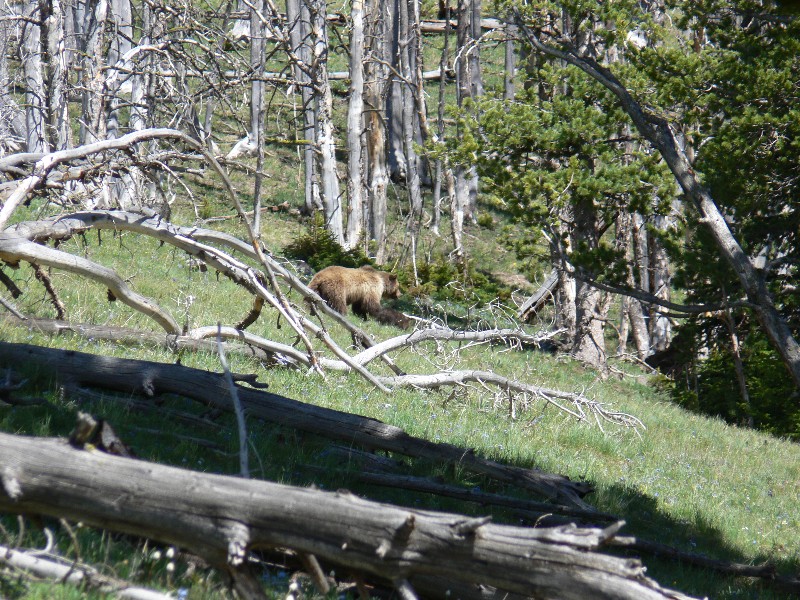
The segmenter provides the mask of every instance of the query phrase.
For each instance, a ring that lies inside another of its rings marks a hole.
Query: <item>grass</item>
[[[303,373],[277,369],[267,370],[250,360],[231,356],[235,372],[256,372],[278,393],[337,409],[369,415],[404,428],[413,435],[475,448],[482,455],[509,463],[535,467],[592,482],[597,491],[588,498],[599,509],[619,515],[628,522],[624,532],[727,560],[757,564],[768,560],[790,573],[800,568],[799,536],[800,446],[689,413],[662,398],[637,377],[600,381],[596,374],[562,358],[536,351],[510,352],[486,345],[462,352],[457,367],[489,369],[544,386],[586,393],[621,410],[640,416],[648,428],[640,437],[632,432],[577,423],[556,410],[532,401],[512,422],[505,403],[476,390],[451,398],[446,394],[400,390],[388,397],[370,388],[357,376],[330,373],[327,383]],[[156,411],[128,408],[111,395],[89,403],[90,412],[107,418],[142,458],[209,472],[236,473],[238,462],[233,419],[227,415],[205,427],[184,425]],[[345,486],[340,476],[320,477],[305,465],[326,465],[324,442],[267,424],[249,422],[249,434],[253,445],[255,477],[301,485]],[[82,559],[101,562],[124,577],[165,589],[187,588],[191,598],[224,595],[220,582],[206,573],[200,580],[185,577],[183,564],[171,576],[145,567],[141,541],[115,540],[105,534],[89,533],[79,542]],[[725,578],[697,569],[644,557],[650,574],[662,583],[689,593],[720,598],[781,597],[755,582]],[[75,412],[86,403],[59,397],[46,381],[34,384],[50,398],[48,406],[7,409],[0,411],[0,429],[17,433],[66,436],[72,428]],[[122,347],[65,336],[50,340],[11,327],[2,331],[3,339],[72,348],[106,354],[172,361],[176,358],[164,350]],[[352,483],[346,487],[373,498],[427,508],[483,513],[487,510],[394,490],[369,489]],[[232,306],[209,308],[231,295],[224,282],[213,281],[197,293],[196,320],[240,315]],[[419,474],[440,474],[469,486],[504,491],[484,478],[422,463],[411,466]],[[433,371],[440,360],[427,348],[416,354],[407,351],[396,356],[401,368]],[[183,364],[218,370],[216,356],[204,354],[183,355]],[[76,597],[72,592],[44,586],[45,592],[37,596],[38,583],[19,597]],[[203,413],[189,402],[174,397],[160,410]],[[105,315],[109,321],[131,324],[122,309],[95,308],[94,316]],[[390,328],[366,324],[381,338],[394,333]],[[67,556],[76,551],[67,544],[63,550]],[[64,290],[73,279],[58,282]],[[207,440],[203,446],[189,437]],[[271,328],[261,334],[281,333]],[[189,285],[176,279],[176,287]]]
[[[507,463],[534,467],[591,482],[597,489],[588,499],[601,510],[618,515],[628,523],[623,532],[726,560],[756,564],[772,562],[784,573],[800,572],[800,445],[681,410],[644,381],[645,376],[629,365],[616,365],[629,376],[601,380],[596,373],[562,357],[538,351],[509,351],[503,347],[485,345],[465,349],[457,355],[435,352],[433,346],[397,353],[396,363],[410,372],[432,372],[443,367],[490,370],[542,386],[581,392],[641,418],[647,428],[642,434],[577,422],[539,401],[518,407],[517,420],[511,420],[506,401],[476,388],[454,394],[399,390],[386,397],[356,376],[329,373],[327,382],[301,372],[266,368],[255,361],[230,355],[234,372],[255,372],[278,393],[331,408],[372,416],[405,429],[413,435],[473,448],[482,455]],[[26,391],[48,397],[47,406],[0,408],[0,430],[29,435],[68,436],[79,408],[106,418],[142,458],[206,472],[237,473],[238,461],[233,417],[225,416],[204,426],[183,423],[175,414],[192,413],[202,417],[203,408],[173,397],[159,411],[128,407],[120,398],[106,394],[100,399],[63,398],[49,381],[33,380]],[[135,235],[106,232],[68,239],[60,247],[116,269],[138,292],[151,296],[188,326],[237,322],[251,307],[248,296],[227,279],[193,270],[181,254]],[[365,496],[411,506],[484,514],[488,509],[419,494],[365,487],[333,471],[338,462],[327,457],[325,441],[263,423],[249,422],[255,477],[288,483],[329,488],[348,487]],[[224,597],[229,593],[215,574],[199,569],[192,571],[185,559],[177,559],[174,573],[147,561],[151,547],[144,542],[86,530],[73,542],[61,532],[59,545],[65,557],[80,558],[139,584],[169,590],[186,589],[189,598]],[[722,598],[781,598],[781,594],[751,580],[730,578],[667,561],[644,557],[650,575],[663,584],[695,595]],[[72,320],[158,330],[156,325],[119,302],[107,303],[105,289],[70,274],[51,273]],[[165,349],[121,346],[67,335],[51,338],[0,325],[1,339],[110,355],[173,362],[177,358]],[[493,244],[495,230],[473,226],[468,229],[471,256],[489,272],[509,271],[513,257]],[[0,574],[0,595],[21,598],[82,598],[84,591],[49,585],[24,583]],[[29,267],[9,273],[27,293],[15,303],[26,313],[52,318],[54,312]],[[296,218],[283,212],[265,215],[263,232],[267,246],[276,253],[304,228]],[[449,302],[428,302],[425,309],[456,324],[468,316],[507,325],[507,314]],[[474,475],[404,458],[415,474],[434,475],[489,491],[512,492]],[[262,336],[291,344],[294,339],[288,327],[278,328],[275,317],[267,311],[251,329]],[[182,353],[183,365],[219,371],[218,358],[209,353]],[[264,571],[276,595],[285,593],[288,579],[274,571]],[[379,339],[395,335],[398,330],[370,322],[363,325]],[[43,542],[35,526],[27,524],[24,545],[35,546]],[[208,225],[242,235],[242,227],[233,219]],[[193,212],[185,201],[174,206],[178,220],[191,221]],[[16,536],[17,520],[5,518],[6,544]],[[19,218],[34,218],[40,210],[35,201]],[[331,331],[344,347],[351,343],[345,331]],[[230,207],[211,205],[216,214],[232,214]],[[323,465],[330,473],[322,476],[307,465]],[[444,247],[443,240],[426,239],[430,248]],[[514,519],[498,510],[496,520]]]

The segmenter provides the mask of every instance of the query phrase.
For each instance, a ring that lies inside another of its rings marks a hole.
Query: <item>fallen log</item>
[[[486,519],[467,518],[462,515],[419,511],[368,501],[343,492],[334,493],[219,475],[204,474],[72,447],[65,440],[0,434],[0,510],[10,513],[38,514],[78,521],[94,526],[149,538],[191,550],[232,576],[236,587],[246,598],[263,596],[260,582],[248,571],[247,554],[252,549],[281,547],[312,555],[345,569],[377,576],[412,595],[413,575],[431,576],[450,581],[490,586],[507,592],[545,599],[648,599],[685,598],[682,594],[666,590],[645,576],[641,562],[595,552],[618,532],[620,523],[607,529],[567,527],[535,529],[492,524]]]
[[[454,465],[530,491],[552,502],[591,511],[596,509],[581,499],[592,490],[589,484],[572,481],[564,476],[499,463],[476,455],[473,450],[414,437],[399,428],[371,418],[311,405],[276,394],[237,386],[238,392],[248,416],[371,449],[378,449]],[[222,375],[178,365],[93,355],[74,351],[47,348],[31,345],[0,342],[0,365],[15,368],[23,366],[51,374],[65,386],[87,386],[153,397],[164,394],[174,394],[193,399],[224,411],[232,411],[227,384]]]

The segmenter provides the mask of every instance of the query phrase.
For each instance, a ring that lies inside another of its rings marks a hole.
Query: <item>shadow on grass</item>
[[[5,408],[0,414],[0,429],[30,435],[66,437],[74,427],[76,411],[86,410],[109,421],[125,442],[131,445],[139,457],[195,470],[222,473],[236,473],[238,465],[236,430],[232,415],[224,414],[209,418],[205,407],[194,401],[168,396],[156,407],[151,401],[141,404],[122,402],[133,399],[113,394],[63,398],[45,387],[28,392],[32,395],[50,395],[50,402],[38,406]],[[497,522],[533,525],[509,510],[491,508],[466,502],[402,490],[364,485],[347,476],[347,468],[358,470],[358,465],[344,465],[336,459],[326,458],[325,448],[331,443],[319,437],[263,422],[252,422],[249,426],[250,437],[254,440],[253,476],[301,486],[314,485],[327,489],[347,488],[370,499],[422,509],[442,510],[477,515],[492,514]],[[790,576],[800,572],[800,561],[797,556],[750,558],[731,546],[723,533],[701,515],[689,520],[679,519],[659,508],[658,500],[629,486],[611,485],[585,498],[601,511],[615,514],[627,523],[620,535],[671,546],[683,552],[734,563],[773,564],[779,575]],[[639,556],[648,569],[648,575],[663,585],[698,597],[727,598],[787,598],[787,592],[767,581],[728,575],[675,560],[608,547],[603,550],[610,553]],[[525,493],[488,479],[439,464],[393,456],[400,459],[402,472],[441,479],[470,488],[479,487],[485,491],[525,497]],[[517,464],[525,469],[537,465]]]

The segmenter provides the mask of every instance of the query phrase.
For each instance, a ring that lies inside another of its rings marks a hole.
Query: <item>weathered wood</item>
[[[545,281],[535,293],[530,297],[523,304],[518,310],[517,317],[521,319],[527,319],[538,312],[548,297],[554,293],[559,283],[559,278],[558,271],[554,270],[548,276]]]
[[[510,592],[543,598],[576,599],[632,599],[641,600],[686,597],[664,589],[644,575],[642,563],[595,552],[617,531],[568,526],[555,528],[522,528],[469,520],[460,515],[417,511],[360,499],[348,493],[334,493],[231,477],[205,474],[73,448],[63,440],[0,435],[0,511],[46,515],[80,521],[98,527],[147,537],[192,550],[219,568],[233,572],[251,549],[283,547],[314,555],[343,568],[367,573],[393,581],[403,581],[416,574],[487,585]]]
[[[19,318],[14,316],[0,315],[0,327],[10,326],[27,328],[32,331],[54,335],[71,334],[95,340],[104,340],[126,345],[145,345],[192,351],[216,352],[216,342],[208,339],[200,339],[182,335],[178,336],[166,335],[162,332],[149,331],[110,325],[98,325],[32,317]],[[274,359],[275,354],[251,345],[225,342],[225,350],[269,362]]]
[[[442,443],[436,443],[412,436],[401,429],[370,418],[307,404],[276,394],[239,387],[240,398],[250,416],[348,443],[456,465],[461,469],[482,474],[528,490],[557,503],[589,510],[595,510],[580,498],[592,489],[588,484],[572,481],[563,476],[503,464],[477,456],[473,450]],[[175,394],[194,399],[225,411],[231,410],[227,386],[222,375],[178,365],[100,356],[72,351],[44,348],[31,345],[0,342],[0,365],[33,368],[49,372],[64,384],[91,386],[152,397],[161,394]]]
[[[125,581],[104,575],[92,568],[81,565],[72,560],[61,560],[55,556],[40,556],[38,550],[22,551],[0,545],[0,563],[19,571],[30,573],[34,577],[61,583],[67,583],[91,589],[96,589],[104,593],[113,594],[115,598],[125,600],[171,600],[174,596],[148,589],[130,586]]]

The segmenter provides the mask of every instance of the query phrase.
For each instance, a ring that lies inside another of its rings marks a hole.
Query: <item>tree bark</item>
[[[368,218],[369,238],[375,241],[375,256],[377,264],[383,264],[386,259],[386,229],[387,191],[389,180],[386,147],[386,115],[387,97],[391,80],[389,65],[391,60],[387,39],[389,35],[387,31],[391,24],[390,5],[379,0],[367,0],[367,35],[368,55],[365,67],[365,102],[367,111],[366,116],[369,201]]]
[[[504,74],[504,92],[503,96],[504,100],[509,101],[513,100],[515,95],[515,77],[517,57],[515,47],[516,27],[511,24],[507,24],[505,28],[505,35]]]
[[[387,3],[386,20],[386,53],[389,58],[391,67],[389,77],[390,81],[386,99],[387,147],[388,171],[391,179],[397,181],[404,181],[406,177],[407,161],[404,153],[403,140],[403,83],[400,79],[401,67],[401,40],[407,44],[400,20],[401,6],[406,0],[391,0]]]
[[[666,250],[657,238],[651,237],[650,265],[652,282],[652,294],[667,301],[671,300],[671,275],[669,265],[669,261]],[[672,324],[669,318],[653,305],[650,312],[649,330],[650,344],[654,351],[661,351],[667,348],[672,338]],[[655,215],[654,227],[663,231],[674,225],[674,216],[667,217]]]
[[[47,99],[48,105],[49,125],[55,149],[60,150],[72,146],[72,135],[68,110],[68,80],[71,67],[69,60],[73,53],[67,51],[67,43],[65,9],[65,3],[57,0],[53,0],[50,4],[51,13],[49,18],[44,41],[47,45],[47,74],[49,93]]]
[[[265,12],[263,0],[253,3],[250,12],[250,36],[251,52],[250,59],[253,76],[251,84],[251,120],[250,127],[251,142],[255,145],[256,157],[256,171],[254,175],[253,204],[253,229],[257,240],[260,240],[261,230],[261,189],[264,176],[262,172],[264,163],[264,91],[265,85],[261,78],[265,56],[265,48],[267,32],[266,25],[263,20]]]
[[[418,13],[412,5],[417,4],[416,0],[400,0],[399,13],[399,28],[402,38],[400,45],[400,69],[403,79],[401,86],[402,108],[402,133],[406,182],[410,203],[408,217],[408,231],[411,244],[411,257],[415,283],[418,283],[416,255],[423,201],[420,184],[419,161],[413,146],[415,139],[415,106],[416,102],[415,94],[417,74],[416,63],[421,58],[411,50],[415,47],[418,30]]]
[[[25,87],[27,152],[50,152],[46,127],[47,120],[46,101],[47,95],[44,85],[44,80],[42,60],[41,31],[41,26],[28,20],[25,24],[22,42],[22,67],[25,79]],[[34,20],[40,20],[43,6],[47,6],[45,1],[32,2],[24,9],[27,17]]]
[[[405,581],[417,574],[473,583],[543,598],[577,599],[594,598],[649,600],[676,597],[645,576],[640,561],[608,556],[595,551],[618,532],[618,524],[604,530],[566,526],[554,528],[525,528],[490,524],[487,519],[473,519],[455,514],[424,512],[364,500],[345,492],[334,493],[224,476],[204,474],[71,447],[66,441],[49,438],[27,438],[0,433],[1,482],[0,509],[15,513],[39,514],[68,519],[189,548],[235,578],[251,549],[284,547],[315,556],[341,568],[364,572],[391,581]]]
[[[19,11],[18,5],[5,0],[0,0],[0,16],[5,17],[9,20],[0,20],[0,135],[3,139],[3,145],[2,150],[6,153],[17,151],[23,147],[27,148],[27,136],[26,113],[18,107],[13,95],[14,87],[9,68],[8,57],[12,54],[12,49],[20,37],[22,28],[20,23],[15,23],[12,19]]]
[[[480,82],[472,79],[480,74],[479,66],[476,68],[472,56],[477,50],[477,41],[473,37],[474,2],[480,0],[458,0],[457,45],[456,54],[458,58],[455,63],[457,103],[460,108],[466,99],[475,97],[477,90],[483,90]],[[460,165],[454,169],[456,202],[460,205],[460,211],[463,227],[463,217],[475,223],[476,217],[474,209],[477,202],[477,172],[474,166]]]
[[[304,0],[309,10],[311,22],[310,34],[312,46],[311,59],[311,78],[317,98],[316,113],[316,153],[321,184],[320,188],[326,225],[335,240],[340,244],[344,244],[343,220],[335,148],[332,95],[328,75],[328,62],[329,46],[326,23],[326,0]]]
[[[308,8],[303,0],[286,0],[286,10],[292,54],[299,60],[293,61],[294,76],[298,83],[301,95],[304,145],[303,146],[304,168],[305,211],[308,216],[316,209],[322,209],[314,158],[316,122],[316,114],[313,106],[315,101],[313,89],[310,84],[310,78],[308,70],[310,63],[310,51],[308,38],[310,26],[310,17]]]
[[[85,11],[87,22],[85,26],[82,53],[83,59],[82,88],[83,86],[81,125],[79,140],[81,145],[106,139],[106,105],[103,93],[104,89],[104,81],[103,68],[105,64],[105,59],[103,51],[106,39],[106,22],[108,10],[108,0],[87,0]]]
[[[364,0],[351,0],[350,67],[351,81],[349,95],[347,123],[348,165],[347,194],[348,199],[345,244],[347,248],[354,248],[361,239],[364,229],[364,170],[363,141],[365,132],[364,119]]]
[[[625,346],[627,342],[628,332],[632,332],[638,358],[643,360],[650,354],[650,337],[642,304],[636,299],[623,295],[621,315],[621,321],[618,351],[621,353],[625,351]],[[624,211],[619,214],[616,223],[616,241],[618,250],[626,256],[627,265],[626,284],[630,287],[635,287],[635,266],[641,264],[638,260],[639,254],[637,250],[639,237],[646,232],[639,228],[639,221],[634,214]]]

